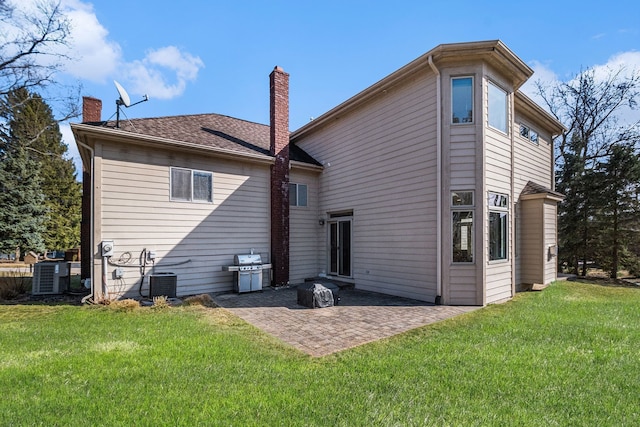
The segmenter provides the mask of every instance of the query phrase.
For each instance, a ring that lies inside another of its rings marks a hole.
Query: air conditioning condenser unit
[[[65,292],[69,285],[70,263],[66,262],[44,262],[35,264],[32,285],[32,294],[35,295],[58,294]]]

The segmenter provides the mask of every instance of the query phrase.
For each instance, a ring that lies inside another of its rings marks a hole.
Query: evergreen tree
[[[597,258],[613,259],[616,255],[612,252],[605,256],[605,251],[614,251],[612,246],[603,245],[607,231],[603,230],[598,221],[602,216],[603,198],[608,197],[607,191],[614,191],[604,185],[602,173],[599,167],[609,162],[616,146],[638,147],[640,140],[640,122],[628,124],[621,126],[618,119],[622,107],[636,108],[640,92],[640,74],[633,74],[629,77],[624,77],[622,69],[602,77],[593,69],[581,72],[569,82],[561,82],[549,89],[538,83],[538,90],[553,115],[567,127],[568,131],[560,137],[556,147],[557,189],[567,197],[560,205],[558,230],[560,247],[559,262],[568,266],[571,272],[586,275],[588,261],[602,262]]]
[[[18,259],[21,253],[31,250],[41,252],[45,249],[43,237],[46,208],[43,203],[44,199],[40,186],[41,182],[38,164],[24,147],[18,144],[13,144],[4,137],[0,139],[0,253],[9,253],[15,251]]]
[[[44,198],[44,206],[47,212],[44,221],[43,240],[47,249],[64,249],[79,245],[80,236],[79,230],[81,211],[81,185],[76,181],[75,170],[72,160],[66,158],[67,147],[62,141],[62,136],[50,108],[39,95],[31,93],[24,87],[11,92],[5,97],[4,116],[9,126],[9,139],[14,146],[22,148],[28,155],[30,159],[38,164],[40,188]]]
[[[639,239],[637,228],[637,220],[640,213],[640,204],[637,198],[638,191],[640,184],[640,159],[631,145],[617,145],[611,148],[611,154],[606,162],[599,164],[597,171],[601,197],[596,222],[600,231],[600,244],[596,246],[598,253],[597,257],[602,267],[609,272],[610,278],[617,279],[618,271],[623,267],[634,269],[639,262],[640,255],[629,250]]]

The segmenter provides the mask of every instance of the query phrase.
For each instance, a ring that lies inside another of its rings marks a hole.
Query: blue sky
[[[151,100],[124,111],[129,118],[202,113],[219,113],[261,123],[268,123],[268,75],[277,64],[290,74],[290,126],[294,130],[439,44],[479,40],[500,39],[537,72],[531,80],[568,80],[583,68],[610,65],[640,70],[640,2],[624,0],[607,2],[540,1],[532,2],[495,1],[321,1],[143,1],[103,0],[97,1],[61,0],[73,26],[72,52],[75,59],[59,77],[63,82],[83,84],[83,94],[103,99],[103,119],[115,113],[116,91],[112,80],[118,80],[128,91],[133,102],[147,93]],[[77,153],[67,125],[62,129],[73,156]]]

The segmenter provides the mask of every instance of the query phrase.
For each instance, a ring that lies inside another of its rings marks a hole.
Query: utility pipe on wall
[[[436,221],[437,248],[436,250],[437,266],[436,270],[437,274],[436,281],[436,303],[442,303],[442,187],[441,189],[442,182],[441,175],[442,171],[441,150],[442,141],[441,128],[442,115],[441,106],[441,76],[439,71],[433,61],[432,54],[428,58],[428,62],[436,77],[436,145],[437,151],[436,155],[437,159],[437,177],[436,210],[437,208]]]

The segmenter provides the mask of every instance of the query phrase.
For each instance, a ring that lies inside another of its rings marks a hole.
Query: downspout
[[[517,219],[516,215],[515,184],[515,133],[514,129],[515,117],[515,90],[512,95],[512,100],[510,103],[510,109],[511,119],[509,122],[511,129],[510,135],[511,153],[510,193],[510,212],[509,217],[511,220],[511,227],[508,234],[511,236],[510,254],[511,270],[511,298],[515,297],[516,293],[516,267],[517,263],[516,256],[516,250],[515,246],[518,242],[516,234],[518,230],[516,229]]]
[[[90,173],[91,181],[90,186],[91,190],[90,207],[90,245],[92,253],[95,251],[94,244],[94,179],[95,181],[94,172],[94,162],[95,152],[93,148],[76,139],[77,144],[86,149],[90,152]],[[91,259],[90,278],[90,294],[82,298],[82,303],[86,303],[89,298],[94,298],[95,291],[94,288],[95,284],[94,277],[94,258],[92,255]]]
[[[436,155],[437,159],[436,207],[437,211],[436,218],[436,265],[436,295],[435,304],[442,304],[442,187],[442,178],[441,180],[442,168],[441,153],[442,149],[441,120],[442,122],[441,111],[441,76],[439,71],[433,61],[432,54],[428,58],[428,62],[436,77],[436,145],[437,151]]]

